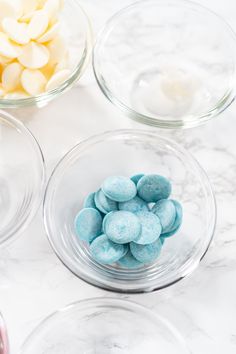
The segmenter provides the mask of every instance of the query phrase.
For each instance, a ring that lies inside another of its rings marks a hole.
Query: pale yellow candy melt
[[[22,2],[23,11],[23,15],[28,15],[26,14],[33,13],[37,9],[39,5],[39,1],[37,0],[21,0]]]
[[[58,72],[54,74],[48,82],[46,86],[46,90],[49,91],[56,89],[59,86],[64,82],[70,77],[71,71],[67,69],[59,71]]]
[[[17,58],[19,54],[18,48],[11,42],[10,41],[8,37],[5,33],[1,32],[0,33],[0,55],[1,55],[8,58]]]
[[[23,23],[19,23],[18,21],[13,18],[5,18],[2,22],[2,27],[5,32],[9,37],[10,39],[19,44],[25,44],[29,43],[30,39],[28,32],[27,25]]]
[[[21,80],[22,86],[26,92],[32,96],[40,95],[43,91],[44,92],[47,81],[45,77],[40,70],[35,70],[25,69],[22,74],[21,76]]]
[[[5,94],[5,92],[1,84],[0,85],[0,97],[3,97]]]
[[[10,3],[10,1],[4,0],[0,0],[0,26],[1,24],[3,19],[8,17],[17,19],[17,11],[14,7],[13,4]]]
[[[49,28],[41,37],[39,37],[37,41],[40,43],[45,43],[50,41],[54,39],[57,35],[59,31],[59,29],[60,27],[58,22],[56,23]]]
[[[43,67],[48,64],[49,58],[49,52],[47,48],[43,45],[35,42],[30,42],[30,43],[23,47],[23,51],[21,55],[17,58],[21,64],[27,68],[34,69],[38,69]]]
[[[46,31],[49,24],[49,18],[47,12],[43,10],[39,10],[34,13],[29,23],[28,28],[28,33],[31,39],[36,39],[39,37]]]
[[[49,20],[51,21],[55,21],[56,18],[57,20],[60,11],[61,9],[61,4],[60,0],[47,0],[43,8],[47,12],[49,16]]]
[[[48,49],[50,53],[50,62],[53,63],[57,64],[58,63],[63,59],[66,53],[66,45],[64,39],[60,36],[56,36],[47,46]]]
[[[2,85],[5,91],[8,92],[17,89],[20,84],[20,79],[23,68],[19,63],[15,62],[10,64],[3,70],[2,75]]]

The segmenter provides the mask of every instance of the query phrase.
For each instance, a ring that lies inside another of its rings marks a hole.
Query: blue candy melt
[[[145,174],[137,174],[135,175],[134,175],[130,178],[135,184],[136,186],[138,182],[144,175]]]
[[[90,250],[91,254],[96,261],[103,264],[111,264],[116,262],[122,258],[128,251],[128,247],[127,245],[117,244],[108,239],[107,235],[102,235],[98,237],[91,243],[90,248]]]
[[[153,174],[154,175],[147,175],[141,178],[138,183],[137,185],[137,189],[139,197],[149,203],[156,202],[159,200],[168,198],[171,192],[171,185],[169,181],[169,180],[162,176]]]
[[[140,234],[137,239],[134,240],[134,242],[141,245],[145,245],[150,244],[157,240],[159,237],[161,233],[162,229],[160,221],[158,217],[154,214],[150,212],[141,212],[143,211],[136,213],[140,223],[141,223],[142,229]]]
[[[94,202],[95,193],[90,193],[86,198],[84,201],[83,207],[86,208],[92,208],[96,209],[95,200]]]
[[[143,266],[143,264],[134,258],[130,250],[129,250],[125,256],[121,258],[118,262],[119,265],[124,268],[133,269],[139,268]]]
[[[130,244],[130,250],[132,254],[139,262],[144,263],[150,263],[156,260],[160,254],[162,247],[162,243],[159,237],[158,240],[153,243],[146,245],[140,245],[136,243],[132,242]]]
[[[105,195],[101,189],[95,193],[95,198],[94,198],[97,209],[101,211],[102,213],[106,214],[112,211],[114,211],[118,209],[118,203],[110,199]]]
[[[162,234],[162,237],[166,237],[164,238],[170,237],[177,233],[177,232],[181,226],[183,217],[183,210],[181,205],[178,201],[174,200],[171,200],[171,201],[175,207],[176,213],[176,215],[174,223],[172,227],[166,232]]]
[[[102,233],[102,217],[98,210],[91,208],[83,208],[78,214],[75,220],[75,226],[76,232],[80,239],[85,241],[89,243],[91,242]]]
[[[106,217],[103,223],[104,232],[108,237],[112,241],[119,244],[123,244],[128,243],[134,240],[138,237],[141,232],[141,225],[137,216],[131,212],[125,211],[114,211],[116,212],[109,213]]]
[[[176,214],[176,209],[174,204],[171,200],[167,199],[163,199],[159,201],[152,207],[151,211],[156,215],[159,217],[162,227],[162,233],[169,232],[172,228],[175,222]]]
[[[149,207],[148,207],[147,203],[137,196],[134,197],[134,198],[128,201],[124,202],[120,202],[118,205],[119,210],[129,211],[135,213],[139,212],[140,211],[149,211]]]
[[[137,193],[137,191],[135,183],[130,179],[126,177],[120,176],[112,176],[108,178],[103,182],[102,186],[102,190],[105,195],[109,198],[115,201],[120,202],[124,202],[129,200],[135,197]]]

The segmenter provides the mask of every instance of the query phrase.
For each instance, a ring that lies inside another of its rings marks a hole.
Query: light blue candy
[[[124,202],[129,200],[135,197],[137,193],[136,185],[133,181],[126,177],[120,176],[112,176],[108,178],[103,182],[102,186],[102,190],[107,197],[115,201],[120,202]]]
[[[160,200],[153,206],[151,210],[154,214],[158,216],[160,220],[162,228],[162,233],[169,232],[167,231],[171,230],[175,222],[176,214],[176,209],[174,204],[171,200],[167,199],[164,199]]]
[[[95,197],[94,197],[96,208],[102,212],[102,213],[106,214],[112,211],[114,211],[118,209],[118,203],[110,199],[105,195],[101,189],[95,193]]]
[[[179,229],[182,223],[183,215],[183,210],[181,205],[178,201],[174,200],[171,200],[173,204],[174,205],[176,210],[176,214],[175,221],[171,229],[167,232],[162,234],[161,236],[166,238],[169,237],[173,236]]]
[[[134,240],[138,237],[141,232],[141,224],[139,221],[138,217],[134,214],[130,212],[126,211],[115,211],[107,215],[103,224],[104,232],[108,237],[112,241],[119,244],[123,244],[128,243]]]
[[[111,264],[116,262],[122,258],[128,251],[128,247],[127,245],[117,244],[109,240],[107,236],[103,234],[95,239],[91,244],[90,247],[90,252],[94,259],[103,264]]]
[[[89,243],[93,241],[96,237],[100,235],[102,231],[102,217],[98,210],[91,208],[83,208],[78,214],[75,220],[75,226],[76,232],[80,239],[85,241]]]
[[[153,202],[157,202],[159,200],[168,198],[171,192],[171,185],[169,181],[169,180],[162,176],[153,174],[151,175],[147,175],[141,178],[138,183],[137,188],[139,197],[140,197],[144,200],[149,203]]]
[[[156,260],[160,254],[162,247],[162,243],[159,237],[158,240],[153,243],[146,245],[140,245],[136,243],[132,242],[130,244],[130,249],[132,254],[139,262],[144,263],[150,263]]]
[[[156,241],[159,237],[161,233],[162,229],[161,225],[160,220],[156,215],[150,212],[145,211],[136,213],[137,216],[141,224],[142,228],[141,232],[137,239],[134,240],[134,242],[141,245],[145,245],[150,244]]]
[[[125,256],[121,258],[118,262],[119,265],[124,268],[133,269],[139,268],[143,266],[143,264],[134,258],[130,250],[129,250]]]
[[[162,236],[160,236],[160,240],[162,244],[162,246],[165,242],[165,238]]]
[[[137,196],[134,197],[134,198],[128,201],[124,202],[120,202],[118,205],[119,210],[129,211],[135,213],[139,212],[140,211],[149,211],[149,207],[148,207],[147,203]]]
[[[86,198],[84,201],[83,207],[86,208],[92,208],[96,209],[95,200],[94,202],[95,193],[90,193]]]
[[[135,175],[130,178],[135,184],[136,186],[138,182],[144,175],[145,174],[143,174],[137,174]]]

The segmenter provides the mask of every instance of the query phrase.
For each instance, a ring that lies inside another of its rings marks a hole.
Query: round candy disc
[[[117,244],[108,239],[107,235],[102,235],[98,237],[91,243],[90,247],[90,251],[94,259],[103,264],[111,264],[118,261],[120,259],[126,254],[128,250],[128,246],[126,245]]]
[[[96,209],[95,200],[94,202],[95,193],[93,193],[95,192],[91,193],[85,198],[83,206],[85,208],[92,208]]]
[[[134,258],[130,250],[129,250],[126,255],[119,260],[118,263],[121,267],[131,269],[139,268],[143,266],[143,264]]]
[[[162,233],[168,232],[173,226],[175,221],[176,215],[176,209],[174,204],[171,200],[167,199],[163,199],[161,200],[160,200],[155,204],[151,210],[152,212],[153,213],[159,217],[162,227]]]
[[[101,234],[102,230],[102,217],[98,210],[91,208],[85,208],[80,211],[77,216],[75,221],[75,225],[76,231],[80,239],[85,241],[89,243],[92,241]]]
[[[137,239],[141,231],[141,224],[139,221],[138,217],[134,214],[130,212],[126,211],[116,211],[107,215],[103,223],[104,232],[108,237],[112,241],[119,244],[123,244],[128,243]]]
[[[170,237],[176,233],[179,229],[182,223],[183,213],[182,207],[180,203],[179,202],[175,200],[171,200],[174,206],[175,206],[176,214],[175,220],[173,226],[166,232],[162,234],[162,237],[166,237],[164,238]]]
[[[136,214],[141,224],[142,228],[141,232],[137,239],[134,240],[134,242],[141,245],[145,245],[150,244],[157,240],[159,237],[161,233],[162,229],[160,221],[158,217],[154,214],[150,212],[145,211],[143,212],[141,211]]]
[[[165,199],[168,198],[171,192],[171,185],[169,181],[169,180],[162,176],[153,174],[154,175],[147,175],[141,178],[139,181],[137,186],[138,194],[142,199],[149,203],[154,202],[156,202],[161,199]]]
[[[137,174],[135,175],[134,175],[130,178],[135,184],[136,186],[138,182],[144,175],[145,174]]]
[[[130,244],[130,249],[132,254],[139,262],[146,263],[150,263],[156,260],[159,255],[161,251],[162,245],[160,238],[158,238],[158,240],[148,245],[140,245],[136,243],[132,242]]]
[[[110,199],[105,195],[101,189],[95,193],[95,198],[94,198],[97,209],[98,209],[105,214],[109,213],[109,212],[117,210],[118,208],[117,202],[114,201]]]
[[[119,210],[129,211],[135,213],[139,212],[140,211],[149,211],[149,209],[147,203],[137,196],[134,197],[134,198],[130,200],[125,202],[121,202],[118,204]]]
[[[124,202],[129,200],[135,197],[137,193],[137,190],[135,185],[133,181],[126,177],[120,176],[113,176],[109,177],[104,181],[102,185],[102,189],[105,195],[109,198],[115,201],[120,202]]]

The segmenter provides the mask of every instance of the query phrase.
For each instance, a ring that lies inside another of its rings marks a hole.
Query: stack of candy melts
[[[162,176],[154,174],[148,175],[139,174],[130,178],[119,176],[112,176],[107,178],[97,192],[89,194],[84,202],[84,207],[77,215],[75,221],[75,226],[76,232],[79,238],[89,244],[91,255],[98,263],[111,265],[116,262],[120,267],[127,268],[137,268],[155,261],[160,254],[165,239],[175,234],[181,226],[182,220],[182,208],[179,202],[175,200],[168,199],[171,193],[171,184],[168,179]]]
[[[58,87],[70,76],[68,52],[65,40],[60,32],[60,23],[59,16],[63,7],[63,0],[0,0],[0,98],[11,99],[20,99],[38,95],[46,91],[50,91]]]

